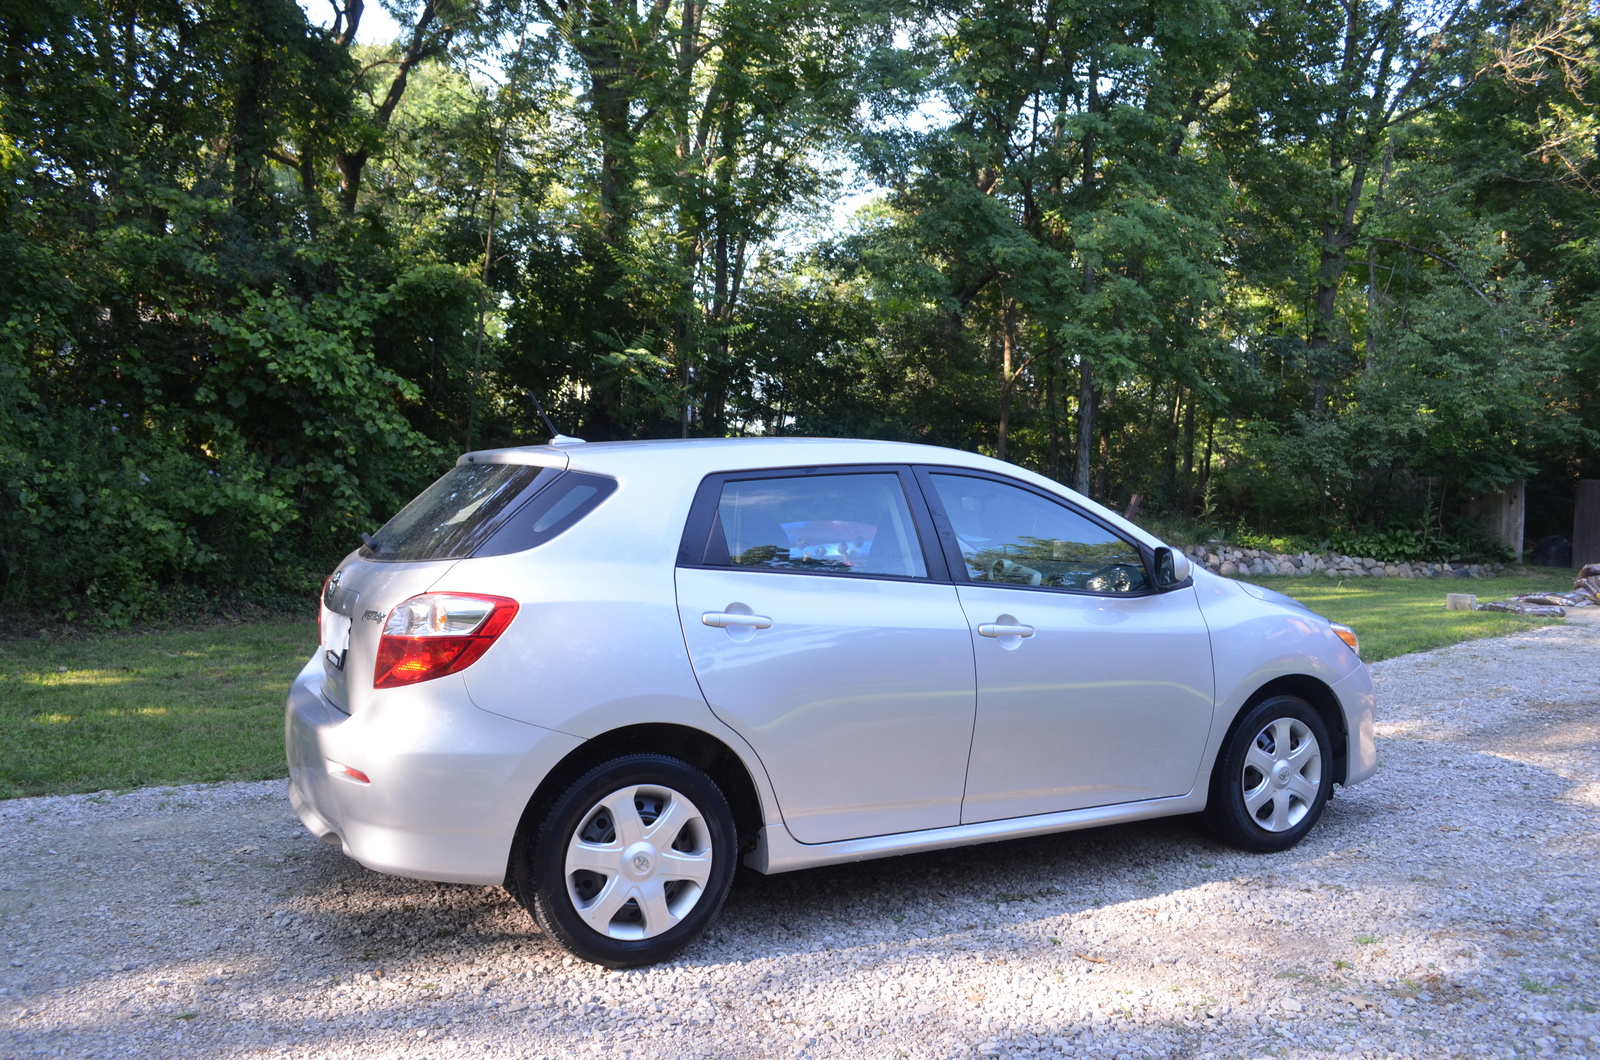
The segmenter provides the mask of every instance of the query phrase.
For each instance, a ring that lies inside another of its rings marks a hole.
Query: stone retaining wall
[[[1332,578],[1378,577],[1423,578],[1488,578],[1507,570],[1503,564],[1427,563],[1419,562],[1389,563],[1371,558],[1351,557],[1333,553],[1319,555],[1308,552],[1292,555],[1215,544],[1184,547],[1183,551],[1195,561],[1213,572],[1226,576],[1244,575],[1321,576]]]

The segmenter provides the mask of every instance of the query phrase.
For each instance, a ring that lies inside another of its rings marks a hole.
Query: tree
[[[818,152],[842,134],[857,109],[857,82],[871,48],[887,37],[888,23],[872,9],[844,3],[802,4],[789,0],[598,2],[592,0],[555,7],[536,0],[530,12],[548,23],[582,82],[571,87],[582,129],[571,142],[585,166],[569,175],[567,193],[579,209],[561,213],[561,228],[533,219],[516,237],[528,247],[525,293],[511,319],[510,343],[524,361],[544,362],[545,388],[581,397],[578,413],[587,436],[612,437],[641,431],[724,432],[730,380],[740,373],[733,347],[752,249],[774,235],[786,214],[815,202],[828,186]],[[553,285],[563,292],[553,306],[545,296]]]
[[[1033,5],[995,4],[945,11],[928,45],[940,102],[951,120],[916,137],[908,149],[869,154],[880,180],[900,190],[893,200],[903,219],[900,237],[938,272],[913,274],[990,352],[998,390],[995,454],[1009,457],[1013,412],[1019,390],[1042,387],[1051,448],[1042,465],[1059,467],[1056,390],[1072,367],[1077,378],[1077,439],[1074,484],[1089,493],[1098,414],[1120,379],[1140,371],[1155,379],[1188,379],[1202,341],[1191,340],[1215,291],[1220,216],[1227,199],[1220,168],[1193,148],[1195,127],[1218,101],[1218,83],[1236,56],[1236,12],[1224,3],[1183,10],[1141,2],[1082,5],[1044,0]]]

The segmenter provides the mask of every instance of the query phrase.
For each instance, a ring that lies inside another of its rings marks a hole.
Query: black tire
[[[1283,695],[1267,699],[1246,711],[1221,750],[1213,770],[1205,820],[1212,833],[1226,843],[1251,852],[1268,853],[1289,849],[1301,841],[1319,819],[1331,793],[1333,756],[1327,728],[1319,713],[1299,697]]]
[[[552,803],[531,843],[519,843],[514,868],[514,892],[546,933],[579,958],[610,968],[630,968],[659,962],[678,952],[705,930],[724,903],[736,868],[736,831],[726,797],[706,774],[680,760],[657,754],[633,754],[612,759],[588,771]],[[590,862],[594,868],[572,867],[573,862]]]

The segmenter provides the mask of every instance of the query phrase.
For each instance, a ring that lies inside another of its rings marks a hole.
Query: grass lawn
[[[198,630],[0,640],[0,798],[168,784],[273,778],[285,775],[282,729],[283,700],[292,679],[316,645],[315,622],[309,618],[247,621]],[[1482,599],[1502,599],[1518,591],[1570,589],[1573,571],[1536,571],[1527,576],[1480,580],[1424,580],[1261,577],[1251,580],[1297,598],[1329,618],[1355,627],[1367,661],[1528,628],[1541,620],[1484,612],[1446,612],[1446,592],[1470,592]]]
[[[283,703],[289,684],[316,646],[315,620],[309,618],[248,621],[199,630],[0,640],[0,798],[165,784],[261,779],[286,775],[282,733]]]
[[[1562,569],[1529,568],[1526,575],[1507,575],[1490,579],[1431,579],[1365,578],[1338,580],[1322,577],[1254,577],[1247,580],[1296,598],[1327,618],[1351,626],[1360,638],[1362,658],[1370,662],[1478,638],[1502,635],[1556,621],[1491,612],[1446,612],[1444,599],[1449,592],[1475,594],[1480,601],[1503,600],[1516,593],[1536,591],[1565,591],[1571,589],[1576,572]]]

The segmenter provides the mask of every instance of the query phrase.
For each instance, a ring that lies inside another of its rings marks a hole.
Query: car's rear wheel
[[[545,931],[578,957],[614,969],[655,963],[672,955],[704,931],[723,904],[734,874],[736,842],[732,815],[724,795],[707,775],[682,761],[664,755],[640,754],[617,757],[590,770],[553,802],[532,844],[524,845],[516,869],[516,892]]]
[[[1205,819],[1214,833],[1224,841],[1252,852],[1277,852],[1294,846],[1312,829],[1325,806],[1332,788],[1332,748],[1325,723],[1315,709],[1296,696],[1274,696],[1251,708],[1236,727],[1215,764]]]

